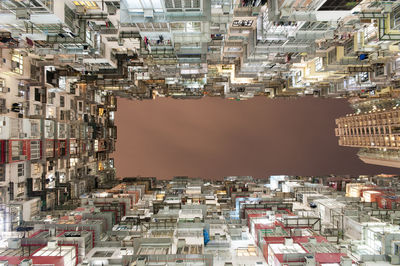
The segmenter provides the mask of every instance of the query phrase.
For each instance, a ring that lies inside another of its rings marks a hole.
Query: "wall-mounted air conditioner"
[[[144,17],[153,18],[153,9],[144,9]]]
[[[29,266],[33,265],[33,263],[32,259],[23,259],[20,263],[19,265],[22,266]]]
[[[19,20],[30,20],[30,12],[26,9],[17,9],[16,12],[16,18]]]
[[[21,239],[15,238],[9,238],[8,241],[8,248],[11,249],[19,249],[21,246]]]

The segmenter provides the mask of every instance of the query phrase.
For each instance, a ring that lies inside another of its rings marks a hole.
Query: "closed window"
[[[46,157],[54,157],[54,142],[52,141],[47,141],[46,144]]]
[[[60,107],[65,107],[65,100],[64,96],[60,96]]]
[[[5,181],[5,165],[0,165],[0,182],[1,182]]]
[[[12,71],[15,73],[22,75],[23,73],[23,57],[22,55],[18,53],[14,53],[12,56]]]
[[[25,160],[24,156],[23,155],[23,142],[21,141],[12,141],[11,146],[11,152],[12,160],[15,161],[21,160]]]
[[[40,127],[39,123],[33,122],[31,124],[31,136],[35,138],[41,137],[40,136]]]
[[[19,184],[18,182],[17,189],[17,197],[20,197],[24,195],[25,191],[25,182],[20,182]]]
[[[35,160],[40,159],[40,141],[31,141],[31,160]]]
[[[22,164],[18,164],[18,172],[17,170],[18,174],[18,177],[20,177],[24,176],[24,164],[20,163]]]

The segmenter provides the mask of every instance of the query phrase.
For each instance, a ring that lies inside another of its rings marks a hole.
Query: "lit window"
[[[15,73],[22,75],[23,73],[23,57],[22,55],[18,53],[14,53],[12,56],[12,71]]]
[[[20,182],[19,184],[18,182],[17,189],[17,197],[23,196],[25,192],[25,182]]]

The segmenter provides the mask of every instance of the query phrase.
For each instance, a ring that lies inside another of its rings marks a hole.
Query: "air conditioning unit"
[[[229,14],[230,10],[230,5],[223,5],[222,10],[224,14]]]
[[[144,9],[144,17],[147,18],[153,18],[153,9]]]
[[[56,236],[56,229],[57,228],[53,227],[49,229],[49,235],[52,236]]]
[[[312,255],[306,255],[305,258],[305,264],[303,265],[310,266],[314,266],[316,265],[316,261],[314,256]]]
[[[33,263],[32,259],[24,259],[20,262],[19,266],[29,266],[33,265]]]
[[[19,20],[30,20],[30,12],[26,9],[17,9],[16,12],[16,18]]]
[[[352,259],[350,257],[346,256],[342,256],[340,259],[340,265],[343,266],[351,266],[352,264]]]
[[[25,155],[20,155],[19,158],[19,160],[23,161],[27,159],[27,156]]]
[[[139,257],[138,259],[137,257],[136,264],[138,266],[145,266],[146,264],[146,257]]]
[[[19,249],[21,246],[21,239],[17,238],[12,238],[8,239],[8,248],[11,249]]]
[[[50,249],[56,249],[58,247],[57,242],[57,240],[49,240],[47,244],[47,248]]]
[[[180,259],[178,260],[176,260],[175,263],[176,266],[183,266],[185,264],[184,261],[185,260]]]
[[[290,14],[291,16],[291,11],[287,9],[282,9],[280,10],[281,14],[280,18],[283,20],[285,20],[289,19]]]

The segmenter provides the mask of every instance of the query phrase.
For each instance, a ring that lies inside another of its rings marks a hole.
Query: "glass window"
[[[201,29],[201,22],[187,22],[186,25],[186,32],[199,32]]]
[[[18,53],[14,53],[12,56],[12,71],[15,73],[22,75],[23,73],[23,57],[22,55]]]
[[[22,163],[20,164],[18,164],[18,172],[17,170],[18,174],[18,177],[20,177],[24,176],[24,164]]]
[[[11,156],[13,161],[15,161],[23,159],[22,157],[23,153],[23,142],[21,141],[12,141],[11,144]]]
[[[64,96],[60,96],[60,107],[65,107],[65,97]]]
[[[185,25],[186,24],[179,22],[175,22],[177,23],[173,23],[169,24],[171,25],[171,30],[174,31],[184,31]]]
[[[54,155],[54,141],[46,141],[46,157],[53,157]]]
[[[35,160],[40,159],[40,141],[31,141],[30,147],[31,149],[30,153],[31,159],[31,160]]]
[[[391,128],[391,132],[394,134],[396,134],[400,133],[400,127],[398,126],[394,126]]]
[[[70,154],[72,155],[76,155],[78,152],[78,144],[76,140],[70,140]]]
[[[40,137],[40,127],[39,123],[35,122],[37,121],[32,121],[31,124],[31,135],[33,138],[37,138]]]
[[[5,165],[0,165],[0,182],[5,181]]]
[[[17,197],[23,196],[25,192],[25,182],[20,182],[19,184],[18,182],[17,189]]]

